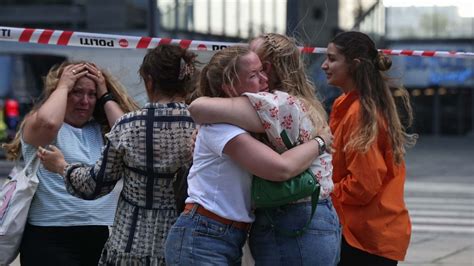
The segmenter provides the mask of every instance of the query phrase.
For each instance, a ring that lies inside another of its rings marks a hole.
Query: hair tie
[[[392,65],[392,61],[381,51],[379,53],[378,51],[373,61],[374,65],[377,70],[384,71],[388,70],[391,66]]]
[[[276,42],[273,37],[272,35],[268,34],[264,34],[263,36],[265,40],[270,47],[269,47],[272,52],[278,49],[277,48]]]
[[[193,66],[190,64],[185,62],[183,58],[181,58],[180,61],[180,69],[178,77],[178,80],[183,80],[187,77],[188,77],[193,74],[194,70]]]

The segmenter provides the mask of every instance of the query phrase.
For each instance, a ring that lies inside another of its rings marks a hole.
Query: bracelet
[[[114,101],[115,101],[115,99],[112,93],[108,92],[107,92],[98,99],[96,104],[102,107],[102,108],[104,107],[106,102],[111,100]]]
[[[316,140],[318,142],[319,150],[319,155],[323,154],[326,150],[326,145],[324,140],[321,136],[317,136],[313,139]]]

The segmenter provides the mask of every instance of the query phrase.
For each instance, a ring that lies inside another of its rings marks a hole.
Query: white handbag
[[[40,161],[35,154],[21,171],[17,172],[14,176],[3,185],[0,191],[0,265],[9,265],[18,255],[22,236],[27,219],[29,208],[39,182],[36,174],[38,170]]]

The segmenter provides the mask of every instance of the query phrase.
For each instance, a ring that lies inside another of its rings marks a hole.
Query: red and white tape
[[[0,41],[8,41],[26,43],[44,44],[65,46],[82,47],[109,48],[132,49],[150,49],[162,44],[176,44],[188,49],[196,51],[215,51],[229,46],[242,45],[247,45],[242,43],[221,42],[179,39],[142,37],[121,35],[103,34],[69,31],[41,29],[6,27],[0,26]],[[474,52],[442,51],[395,50],[385,49],[380,49],[383,53],[388,55],[405,56],[440,57],[461,58],[474,59]],[[326,53],[326,48],[320,47],[301,47],[302,53]]]

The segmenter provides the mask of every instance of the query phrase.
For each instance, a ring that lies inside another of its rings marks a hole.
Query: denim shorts
[[[262,265],[319,265],[326,266],[337,265],[339,260],[341,240],[341,228],[337,214],[330,199],[319,200],[315,214],[305,233],[297,237],[288,236],[279,232],[271,224],[267,218],[264,210],[257,210],[256,215],[256,220],[251,229],[249,242],[252,255],[255,260],[257,266]],[[280,228],[286,231],[295,231],[304,227],[311,215],[311,202],[304,202],[302,203],[290,204],[277,208],[266,210],[274,222],[276,228]]]
[[[190,212],[181,214],[176,222],[169,231],[165,245],[165,259],[167,265],[241,265],[242,249],[245,243],[248,233],[246,230],[238,229],[230,225],[226,225],[214,220],[199,214],[193,210]]]

